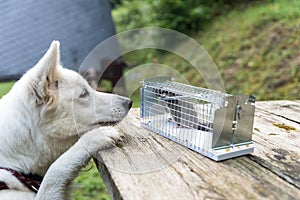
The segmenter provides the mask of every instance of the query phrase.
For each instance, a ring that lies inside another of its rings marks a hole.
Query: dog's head
[[[83,134],[92,129],[101,126],[111,125],[120,121],[127,113],[131,106],[131,100],[127,98],[112,94],[98,92],[91,88],[85,79],[81,75],[71,70],[62,67],[60,63],[60,45],[58,41],[53,41],[49,49],[38,63],[22,77],[19,84],[23,84],[27,88],[31,115],[33,122],[38,131],[50,137],[65,139],[79,134]]]

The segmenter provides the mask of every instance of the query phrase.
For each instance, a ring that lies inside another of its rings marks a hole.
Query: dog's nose
[[[132,106],[133,102],[130,100],[128,100],[128,108],[129,110]]]
[[[129,110],[132,106],[133,103],[132,100],[126,97],[121,97],[122,99],[122,104],[124,108]]]

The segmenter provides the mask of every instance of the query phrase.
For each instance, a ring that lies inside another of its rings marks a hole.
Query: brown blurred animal
[[[124,95],[126,94],[126,90],[125,81],[123,77],[123,71],[127,66],[127,64],[120,58],[113,60],[109,58],[105,58],[100,60],[100,63],[99,67],[91,67],[87,68],[87,70],[81,72],[82,76],[87,80],[91,87],[97,90],[101,91],[106,90],[100,86],[99,87],[99,82],[102,80],[106,80],[110,81],[111,85],[111,90],[107,92],[112,92],[115,88],[117,85],[119,88],[118,93]]]

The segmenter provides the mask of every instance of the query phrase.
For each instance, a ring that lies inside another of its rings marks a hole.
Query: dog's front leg
[[[51,165],[46,174],[39,190],[36,196],[35,200],[60,200],[69,198],[70,191],[68,190],[69,186],[73,180],[78,174],[81,168],[86,165],[92,155],[95,155],[97,151],[115,146],[115,144],[122,141],[121,137],[119,133],[115,128],[111,127],[101,127],[88,132],[81,137],[72,147],[63,154]]]

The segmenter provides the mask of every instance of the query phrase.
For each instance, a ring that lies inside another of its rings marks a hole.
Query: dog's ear
[[[50,83],[55,81],[56,79],[57,72],[58,68],[60,65],[60,45],[59,41],[53,41],[50,46],[48,50],[38,63],[36,67],[38,67],[38,74],[42,77],[46,78],[47,81],[50,82]]]
[[[45,54],[40,60],[35,67],[34,67],[36,71],[35,73],[37,78],[34,82],[33,89],[35,94],[37,98],[37,104],[51,104],[54,102],[55,98],[55,91],[58,87],[58,78],[59,80],[58,72],[60,67],[61,69],[60,60],[60,45],[59,41],[53,41],[50,46],[48,50]]]

